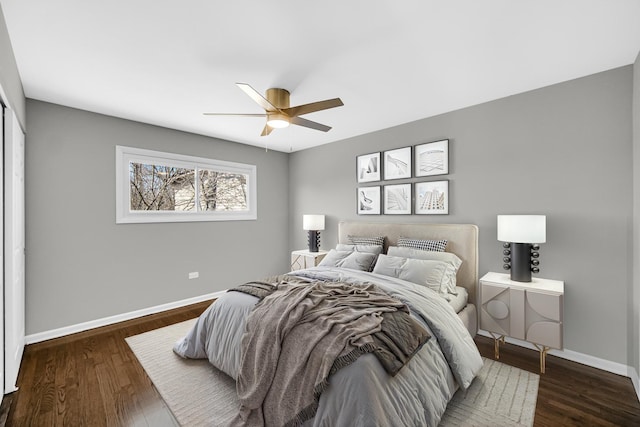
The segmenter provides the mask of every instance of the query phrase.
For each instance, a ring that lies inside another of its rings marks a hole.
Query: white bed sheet
[[[453,307],[456,313],[458,313],[464,309],[468,302],[468,292],[465,288],[457,286],[455,290],[457,295],[451,294],[448,295],[448,300],[449,304]]]

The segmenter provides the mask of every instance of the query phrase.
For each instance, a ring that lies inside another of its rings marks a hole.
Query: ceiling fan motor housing
[[[287,90],[280,88],[270,88],[266,90],[266,99],[274,106],[280,109],[285,109],[290,107],[290,94]]]

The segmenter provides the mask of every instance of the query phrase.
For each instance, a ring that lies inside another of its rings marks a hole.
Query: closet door
[[[16,382],[24,349],[25,339],[25,210],[24,161],[25,139],[17,119],[11,110],[5,109],[4,174],[4,249],[5,258],[4,267],[5,353],[4,392],[8,393],[16,390]]]
[[[4,392],[5,377],[4,372],[4,356],[5,352],[4,333],[4,301],[2,297],[4,294],[4,280],[0,280],[0,385],[2,385],[2,390],[0,393],[0,402]],[[5,116],[6,110],[3,103],[0,102],[0,106],[2,111],[2,127],[0,130],[0,147],[4,147],[5,135],[6,134],[5,130],[7,126]],[[4,245],[0,243],[0,278],[4,279]],[[4,173],[4,166],[2,150],[0,150],[0,189],[3,189]],[[3,197],[0,197],[0,214],[1,212],[3,221],[4,219]],[[4,242],[4,229],[0,225],[0,242]]]

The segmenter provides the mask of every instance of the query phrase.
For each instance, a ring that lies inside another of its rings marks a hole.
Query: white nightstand
[[[519,282],[510,280],[510,275],[489,272],[480,279],[480,328],[489,332],[494,339],[495,357],[499,359],[499,344],[504,342],[506,336],[527,341],[533,344],[540,352],[540,372],[545,373],[546,354],[550,348],[563,349],[563,312],[564,282],[560,281],[537,278],[533,278],[531,282]]]
[[[320,262],[327,254],[329,252],[325,251],[311,252],[307,250],[299,250],[291,252],[291,270],[293,271],[317,266]]]

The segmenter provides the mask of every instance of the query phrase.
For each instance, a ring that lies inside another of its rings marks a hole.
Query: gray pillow
[[[335,249],[338,251],[361,252],[372,253],[377,255],[382,254],[383,246],[379,245],[365,245],[343,244],[337,244]]]
[[[390,246],[388,249],[388,255],[407,258],[427,260],[433,260],[445,262],[451,267],[447,270],[447,276],[446,287],[448,292],[454,294],[456,293],[456,279],[457,273],[462,263],[462,260],[454,254],[449,252],[444,252],[428,251],[405,247]]]
[[[319,264],[319,266],[335,267],[348,268],[363,271],[370,271],[376,259],[376,254],[361,252],[339,251],[331,249],[327,255],[322,260]]]
[[[435,260],[424,260],[407,258],[385,255],[380,255],[374,268],[373,273],[394,277],[427,287],[441,294],[447,294],[448,290],[448,279],[450,266],[446,262]]]

